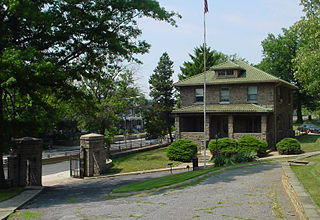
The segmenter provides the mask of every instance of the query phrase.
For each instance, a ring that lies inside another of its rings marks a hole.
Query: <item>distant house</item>
[[[277,142],[285,137],[290,137],[294,135],[292,128],[292,115],[293,111],[292,96],[292,91],[297,89],[297,87],[287,82],[258,69],[242,61],[228,61],[211,68],[211,70],[206,72],[207,82],[207,113],[206,122],[207,140],[213,139],[217,137],[228,137],[238,139],[244,136],[254,136],[260,139],[267,141],[270,147],[274,147]],[[203,86],[203,73],[201,73],[176,83],[175,85],[180,91],[181,104],[180,108],[173,111],[175,115],[176,139],[191,139],[201,147],[203,142],[203,101],[204,97]]]

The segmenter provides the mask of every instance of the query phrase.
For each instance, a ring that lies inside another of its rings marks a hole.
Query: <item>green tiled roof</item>
[[[262,106],[255,104],[217,104],[215,105],[207,105],[206,108],[206,112],[208,113],[223,112],[237,112],[241,113],[242,112],[255,112],[262,113],[273,112],[273,109],[271,108],[262,107]],[[203,111],[203,105],[191,105],[193,106],[189,106],[174,110],[173,113],[202,113]]]
[[[230,69],[239,69],[246,70],[234,62],[229,60],[230,61],[228,61],[224,63],[222,63],[218,65],[214,66],[209,69],[214,70]]]
[[[269,82],[278,83],[282,83],[292,88],[293,89],[297,89],[297,87],[287,82],[265,72],[250,65],[245,62],[241,61],[227,61],[227,62],[214,66],[208,71],[206,71],[206,85],[224,84],[228,84],[251,83],[262,83]],[[218,70],[219,69],[242,69],[246,72],[239,77],[233,78],[220,78],[215,76],[214,70]],[[193,76],[175,83],[176,87],[184,86],[199,85],[203,85],[203,74],[205,73],[200,73],[200,74]]]

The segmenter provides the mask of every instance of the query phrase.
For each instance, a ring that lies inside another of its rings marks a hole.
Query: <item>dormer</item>
[[[245,73],[245,69],[241,67],[235,63],[231,61],[228,61],[224,63],[211,68],[211,70],[213,70],[215,74],[215,78],[237,78],[243,76]]]

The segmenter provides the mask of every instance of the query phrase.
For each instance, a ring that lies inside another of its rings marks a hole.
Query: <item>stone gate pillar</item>
[[[104,137],[103,135],[91,133],[92,134],[82,135],[80,138],[80,176],[83,177],[98,175],[105,171],[106,167],[106,150],[104,144]]]
[[[8,177],[11,181],[13,186],[42,186],[42,140],[40,139],[29,137],[23,137],[25,138],[14,139],[15,147],[14,151],[9,155],[8,160]]]

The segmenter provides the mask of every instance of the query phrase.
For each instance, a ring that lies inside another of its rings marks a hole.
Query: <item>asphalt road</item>
[[[270,165],[260,165],[238,169],[231,170],[218,174],[212,176],[199,184],[182,188],[166,190],[156,193],[141,194],[136,196],[124,197],[120,198],[108,196],[108,193],[117,186],[139,180],[164,175],[168,175],[168,173],[158,173],[91,180],[80,181],[70,184],[60,185],[48,188],[40,195],[35,199],[22,207],[21,212],[27,211],[37,213],[42,213],[40,219],[131,219],[222,219],[278,219],[283,217],[285,219],[298,219],[295,215],[294,210],[282,187],[281,180],[281,165],[275,164]]]
[[[47,175],[61,172],[66,171],[68,171],[70,168],[70,163],[69,161],[65,161],[63,162],[52,164],[43,165],[42,168],[42,176],[43,176]]]

